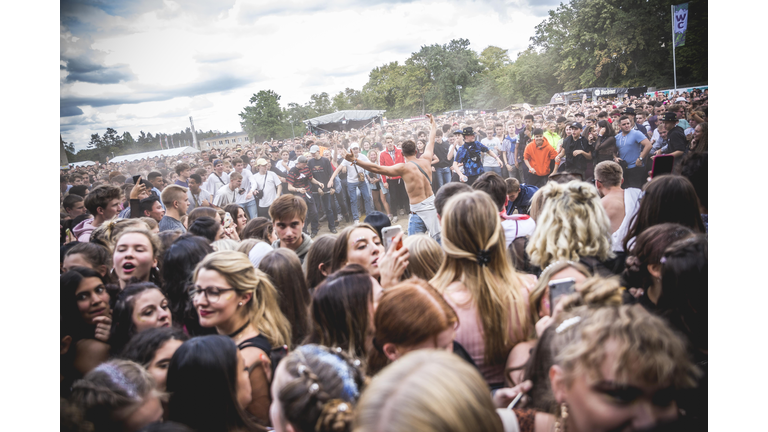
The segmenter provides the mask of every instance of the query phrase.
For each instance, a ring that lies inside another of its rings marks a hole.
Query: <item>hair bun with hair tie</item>
[[[481,266],[485,266],[489,265],[491,261],[491,257],[490,252],[486,249],[479,251],[476,256],[477,263]]]

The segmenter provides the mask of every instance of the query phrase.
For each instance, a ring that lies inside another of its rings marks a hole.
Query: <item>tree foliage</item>
[[[264,140],[281,136],[285,131],[285,127],[283,122],[285,115],[279,104],[280,96],[272,90],[262,90],[252,96],[249,101],[251,105],[245,107],[243,111],[239,114],[242,120],[241,126],[251,139]]]

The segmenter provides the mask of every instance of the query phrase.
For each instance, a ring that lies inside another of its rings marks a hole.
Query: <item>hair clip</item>
[[[561,333],[569,328],[574,325],[580,322],[582,318],[580,316],[577,316],[570,318],[563,321],[556,329],[556,333],[560,334]]]
[[[319,390],[319,385],[316,383],[314,383],[310,385],[308,391],[310,394],[314,394],[318,392]]]
[[[661,265],[662,264],[666,263],[667,260],[666,257],[662,257],[660,260]]]
[[[298,366],[297,371],[299,375],[303,375],[307,368],[305,365],[302,364]]]
[[[337,353],[341,354],[343,350],[342,349],[341,347],[336,347],[335,350]]]
[[[348,410],[348,406],[346,403],[342,403],[338,405],[337,410],[341,412],[344,412]]]
[[[362,362],[358,359],[356,359],[353,361],[353,365],[356,367],[360,367],[361,363]]]
[[[491,259],[490,252],[486,249],[482,250],[481,250],[477,253],[476,258],[477,262],[481,267],[490,264]]]

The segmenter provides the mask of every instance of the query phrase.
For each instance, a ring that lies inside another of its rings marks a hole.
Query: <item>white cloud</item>
[[[153,132],[175,132],[189,126],[189,115],[194,116],[197,129],[239,130],[239,114],[252,94],[269,88],[280,94],[283,106],[290,102],[305,103],[312,94],[325,91],[331,96],[348,87],[359,89],[366,83],[370,69],[392,61],[402,62],[425,45],[448,43],[451,39],[466,38],[478,53],[490,44],[508,49],[511,59],[527,47],[535,26],[545,18],[546,11],[541,6],[531,7],[521,0],[504,3],[493,1],[437,1],[415,2],[342,0],[328,4],[320,1],[304,2],[293,0],[216,2],[202,1],[138,0],[100,8],[69,2],[62,6],[62,60],[78,57],[92,60],[95,78],[87,82],[66,82],[72,71],[62,70],[61,99],[61,129],[65,142],[74,141],[80,148],[86,145],[92,133],[102,133],[109,127],[136,135],[141,129]],[[116,103],[117,110],[108,109],[107,103]]]

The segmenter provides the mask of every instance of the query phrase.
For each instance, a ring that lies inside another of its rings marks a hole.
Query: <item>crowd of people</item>
[[[664,97],[646,96],[472,115],[432,115],[299,138],[207,149],[195,154],[75,168],[61,175],[60,386],[62,431],[508,431],[699,430],[707,425],[707,228],[707,90]],[[407,220],[407,233],[389,229]],[[661,160],[674,161],[662,172]]]

